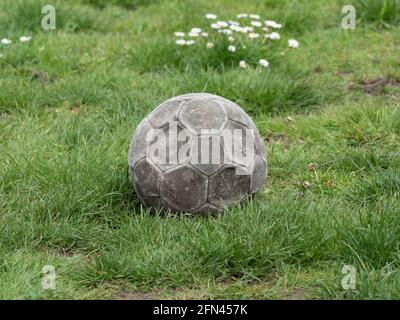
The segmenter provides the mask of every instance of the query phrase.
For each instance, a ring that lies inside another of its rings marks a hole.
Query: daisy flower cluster
[[[272,20],[262,20],[260,16],[256,14],[240,13],[232,20],[220,20],[216,14],[208,13],[204,17],[209,20],[209,26],[203,29],[199,27],[192,27],[189,32],[178,31],[174,33],[176,46],[189,46],[198,45],[212,50],[218,42],[223,38],[224,44],[227,40],[226,50],[233,54],[239,49],[246,49],[246,45],[252,45],[256,42],[265,44],[282,39],[278,29],[282,29],[282,24]],[[262,67],[266,68],[270,65],[267,57],[260,57],[258,64]],[[287,45],[290,48],[295,49],[299,47],[299,42],[294,39],[289,39]],[[244,69],[248,67],[248,62],[245,60],[239,60],[239,67]]]
[[[0,46],[7,46],[12,44],[14,42],[10,39],[6,38],[2,38],[0,41]],[[26,35],[19,37],[19,41],[23,43],[23,42],[27,42],[31,40],[31,36],[24,36]],[[0,57],[2,57],[2,54],[0,54]]]
[[[0,40],[0,43],[3,45],[8,45],[12,44],[12,40],[11,40],[7,38],[4,38]],[[31,36],[21,36],[20,38],[19,36],[19,41],[22,42],[27,42],[31,40]]]

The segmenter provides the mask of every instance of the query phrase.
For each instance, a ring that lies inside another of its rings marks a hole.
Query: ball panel
[[[222,106],[214,100],[201,98],[199,99],[193,99],[185,102],[182,107],[179,113],[178,117],[181,123],[187,128],[197,133],[200,133],[202,129],[215,129],[219,130],[223,127],[227,120],[227,116],[226,112]]]
[[[205,135],[201,136],[194,136],[191,142],[190,159],[190,164],[194,167],[199,170],[204,174],[208,176],[214,173],[223,166],[225,159],[225,151],[222,143],[222,139],[218,136],[212,135]]]
[[[233,102],[229,100],[222,97],[219,98],[223,101],[223,106],[224,106],[228,116],[228,118],[232,120],[240,123],[244,125],[245,126],[250,127],[252,121],[251,119],[246,113],[243,109]]]
[[[251,176],[251,180],[250,193],[254,193],[258,191],[264,186],[266,178],[267,172],[267,165],[266,161],[260,156],[258,154],[255,158],[253,171]]]
[[[155,145],[157,148],[156,152],[152,151],[148,152],[148,157],[163,171],[177,167],[183,164],[189,163],[190,149],[190,145],[192,137],[190,133],[177,121],[175,121],[157,129],[160,130],[160,134]]]
[[[220,208],[231,205],[241,200],[249,193],[250,187],[250,175],[238,175],[236,171],[237,166],[226,165],[220,170],[209,178],[208,202]]]
[[[164,172],[161,179],[160,191],[162,199],[172,208],[181,211],[186,211],[188,212],[205,204],[207,199],[207,178],[189,166],[180,166],[180,167]]]
[[[142,197],[155,197],[159,196],[159,184],[161,173],[157,167],[153,164],[146,158],[143,158],[136,163],[133,169],[133,178],[136,190],[138,194]]]
[[[235,121],[229,120],[225,126],[223,130],[228,130],[233,141],[229,141],[224,137],[224,147],[229,158],[233,162],[240,165],[248,167],[252,166],[254,159],[255,152],[254,141],[254,132],[247,127]]]
[[[182,100],[168,100],[157,107],[148,117],[151,124],[154,128],[159,128],[172,121],[176,118],[178,111],[180,108],[183,102]]]

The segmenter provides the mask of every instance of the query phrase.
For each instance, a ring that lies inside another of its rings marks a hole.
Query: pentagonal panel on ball
[[[168,205],[177,210],[188,212],[206,203],[207,197],[207,179],[206,177],[189,166],[184,165],[170,170],[164,173],[161,180],[160,189],[161,197]]]
[[[190,150],[190,142],[192,137],[189,131],[182,126],[178,121],[173,121],[160,128],[155,130],[154,137],[155,141],[148,150],[147,156],[163,171],[170,169],[189,162]]]
[[[177,113],[180,107],[183,102],[182,100],[167,100],[167,101],[158,106],[149,116],[149,120],[153,127],[155,128],[159,128],[172,121],[177,118],[176,117]]]
[[[216,173],[209,177],[209,181],[208,202],[218,207],[222,207],[231,205],[238,201],[242,200],[248,193],[250,188],[250,175],[241,175],[237,174],[237,166],[226,165]]]
[[[178,117],[182,124],[189,129],[197,133],[201,133],[202,130],[207,130],[214,129],[218,130],[223,127],[227,120],[227,115],[225,109],[218,103],[214,100],[202,98],[197,99],[193,99],[185,102],[180,110]]]
[[[194,136],[191,141],[190,154],[190,164],[197,169],[203,173],[208,176],[214,173],[224,165],[226,158],[221,136],[217,135],[201,135],[199,136]]]
[[[159,184],[161,172],[157,167],[146,158],[143,158],[136,163],[133,169],[133,179],[136,190],[141,197],[155,197],[159,196]]]

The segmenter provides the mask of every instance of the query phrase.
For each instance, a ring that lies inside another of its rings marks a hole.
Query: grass
[[[0,47],[0,231],[0,299],[180,298],[331,299],[400,299],[400,108],[398,26],[399,7],[385,11],[394,1],[362,1],[356,30],[340,30],[342,1],[231,1],[101,1],[53,1],[57,11],[57,31],[40,31],[42,1],[27,0],[23,1],[5,0],[0,3],[0,37],[12,38],[13,45]],[[202,91],[215,93],[237,102],[252,116],[268,144],[269,173],[267,186],[244,206],[232,208],[217,218],[184,218],[152,216],[139,205],[130,182],[127,167],[127,151],[134,128],[154,107],[167,98],[184,93]],[[226,55],[221,47],[213,51],[175,47],[172,32],[204,24],[203,16],[207,11],[229,17],[241,12],[253,12],[282,22],[284,39],[268,52],[257,46],[250,49],[249,58],[257,61],[259,54],[271,55],[271,68],[241,70],[236,67],[240,57]],[[56,290],[42,290],[42,267],[53,264],[57,273]],[[341,286],[343,265],[356,267],[356,289],[346,291]],[[300,48],[280,55],[289,36],[300,40]],[[34,36],[29,43],[18,43],[18,37],[28,33]],[[382,78],[387,80],[370,91],[366,88]]]
[[[378,26],[386,27],[390,27],[399,23],[400,21],[400,0],[357,0],[355,4],[355,8],[359,11],[360,15],[360,20],[363,21],[372,23]]]

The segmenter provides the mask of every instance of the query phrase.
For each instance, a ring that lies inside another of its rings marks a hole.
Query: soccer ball
[[[138,125],[130,146],[128,163],[130,174],[138,197],[146,207],[192,214],[210,213],[215,214],[230,206],[235,204],[261,189],[265,182],[267,170],[266,152],[258,130],[249,116],[236,103],[219,96],[206,93],[192,93],[171,98],[160,105]]]

